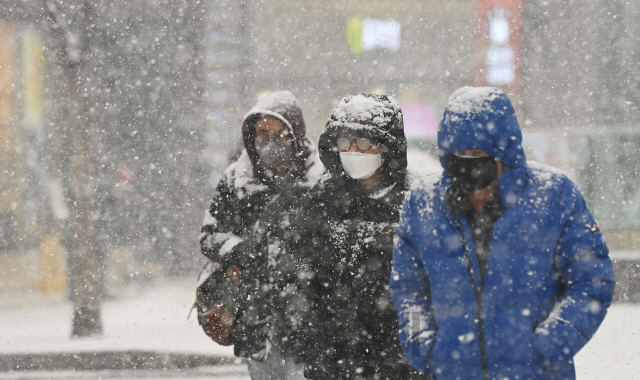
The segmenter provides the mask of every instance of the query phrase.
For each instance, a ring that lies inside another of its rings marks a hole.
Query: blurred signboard
[[[515,56],[513,47],[510,44],[510,24],[507,18],[507,13],[505,9],[501,7],[496,7],[491,12],[489,18],[489,45],[485,59],[485,79],[488,84],[493,85],[509,85],[513,83],[515,79]]]
[[[347,26],[347,38],[350,49],[353,53],[358,54],[364,51],[369,51],[381,49],[386,49],[391,51],[395,51],[399,50],[401,43],[401,27],[399,23],[392,19],[385,20],[370,18],[361,19],[358,15],[349,19]]]
[[[502,88],[511,98],[516,108],[519,103],[521,88],[520,59],[521,55],[521,29],[522,9],[520,0],[477,0],[477,47],[478,61],[476,73],[473,85],[478,86],[496,86]]]

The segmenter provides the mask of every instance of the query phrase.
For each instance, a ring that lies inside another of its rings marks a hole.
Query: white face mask
[[[365,179],[371,177],[375,172],[383,163],[381,154],[372,154],[356,152],[340,152],[339,155],[345,172],[354,179]]]

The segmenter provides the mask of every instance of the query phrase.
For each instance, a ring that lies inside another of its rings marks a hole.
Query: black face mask
[[[445,167],[454,181],[454,185],[461,191],[466,193],[483,189],[498,179],[498,169],[496,161],[494,157],[459,156],[452,153],[446,156],[445,161]]]

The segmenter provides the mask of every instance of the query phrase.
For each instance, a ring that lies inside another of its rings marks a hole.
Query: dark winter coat
[[[412,189],[405,200],[396,239],[390,288],[393,300],[399,311],[400,340],[410,364],[422,371],[432,371],[436,379],[575,379],[573,357],[593,335],[605,316],[614,291],[614,275],[605,242],[576,185],[561,172],[542,165],[525,161],[521,133],[510,100],[498,88],[463,88],[452,95],[440,126],[438,140],[441,161],[452,152],[474,149],[482,150],[502,161],[504,173],[498,178],[501,212],[495,223],[489,245],[485,275],[482,281],[475,247],[467,218],[453,213],[443,196],[453,181],[446,170],[441,176],[431,176]]]
[[[295,351],[305,363],[305,377],[311,379],[352,379],[357,377],[388,379],[406,379],[417,374],[404,359],[397,337],[397,314],[389,295],[387,286],[391,268],[392,240],[406,186],[406,145],[401,112],[397,102],[392,98],[381,95],[362,94],[343,99],[333,112],[319,140],[320,158],[329,171],[307,194],[293,231],[298,241],[293,248],[300,257],[298,302],[290,317],[295,327],[294,338],[299,345]],[[344,173],[335,141],[342,135],[365,137],[383,142],[389,149],[389,155],[383,164],[384,176],[372,189],[366,190]]]
[[[210,206],[205,214],[200,241],[202,253],[219,266],[224,273],[231,264],[242,268],[241,282],[243,294],[238,296],[239,310],[230,335],[237,355],[261,359],[267,352],[266,340],[268,335],[279,336],[283,327],[274,322],[283,320],[281,307],[272,307],[283,303],[272,299],[289,282],[295,281],[295,263],[291,255],[284,252],[283,242],[284,234],[297,211],[302,197],[324,172],[315,146],[305,136],[305,126],[301,111],[296,99],[289,91],[272,93],[260,101],[245,117],[242,130],[245,148],[238,160],[229,166],[216,189]],[[255,123],[261,115],[274,116],[284,123],[294,137],[294,146],[297,153],[293,166],[284,178],[275,180],[262,167],[255,148]]]

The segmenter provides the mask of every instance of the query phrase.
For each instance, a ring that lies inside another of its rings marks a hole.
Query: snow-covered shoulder
[[[441,165],[437,158],[434,157],[425,151],[418,149],[411,149],[407,149],[407,176],[409,181],[409,185],[412,186],[424,178],[435,173],[441,175],[443,170]]]
[[[242,152],[240,156],[236,161],[229,165],[223,174],[223,179],[231,189],[244,189],[249,195],[254,192],[263,190],[266,187],[257,180],[254,174],[253,167],[247,152],[245,148]]]
[[[301,185],[305,187],[311,188],[323,175],[326,171],[319,157],[319,153],[316,145],[311,142],[308,138],[305,138],[305,146],[309,151],[309,155],[305,162],[305,181]]]
[[[417,195],[421,195],[421,196],[429,199],[433,199],[436,190],[440,183],[442,177],[442,173],[434,173],[422,178],[411,186],[410,193]]]
[[[405,203],[408,201],[413,203],[413,207],[416,207],[421,217],[427,217],[433,214],[435,198],[437,197],[437,190],[440,186],[442,175],[441,173],[435,173],[424,178],[411,187],[410,191],[406,194]]]
[[[315,186],[319,186],[324,185],[329,182],[329,181],[332,177],[332,174],[328,172],[325,172],[318,180]]]
[[[559,188],[568,182],[575,185],[572,180],[568,177],[566,173],[559,169],[536,162],[528,160],[527,163],[527,175],[534,183],[538,185],[541,190],[545,190],[555,188]]]
[[[305,195],[305,197],[319,197],[322,192],[329,191],[327,189],[330,185],[331,181],[333,177],[330,172],[325,172],[310,189]]]

